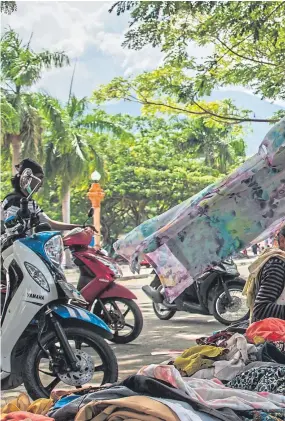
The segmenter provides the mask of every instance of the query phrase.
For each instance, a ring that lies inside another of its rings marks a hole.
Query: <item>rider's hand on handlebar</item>
[[[86,225],[85,228],[89,228],[92,229],[95,233],[99,233],[98,232],[95,227],[95,226],[88,224],[90,225]]]

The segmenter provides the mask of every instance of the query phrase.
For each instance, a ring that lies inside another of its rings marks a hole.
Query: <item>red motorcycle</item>
[[[64,245],[70,249],[73,256],[74,262],[79,268],[80,272],[80,276],[77,288],[85,299],[89,304],[89,310],[101,318],[112,330],[114,335],[112,340],[114,343],[121,344],[129,343],[137,338],[141,332],[143,325],[143,319],[142,314],[138,306],[134,300],[137,298],[130,290],[123,286],[115,283],[116,278],[122,276],[121,269],[114,260],[108,257],[101,251],[89,246],[93,235],[93,230],[87,227],[85,228],[76,228],[68,233],[63,239]],[[89,217],[93,215],[89,213]]]

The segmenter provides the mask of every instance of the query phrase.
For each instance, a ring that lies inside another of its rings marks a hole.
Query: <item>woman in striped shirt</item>
[[[272,256],[264,265],[256,279],[255,292],[255,296],[253,308],[252,321],[261,320],[270,317],[278,318],[285,320],[285,257],[284,259],[280,256]],[[285,226],[283,226],[279,233],[278,237],[279,249],[285,252]]]

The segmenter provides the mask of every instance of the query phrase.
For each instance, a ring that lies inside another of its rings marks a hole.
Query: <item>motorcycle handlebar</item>
[[[20,208],[18,212],[18,216],[22,219],[25,220],[30,219],[31,213],[29,209],[28,204],[29,202],[27,198],[22,198],[20,204]]]

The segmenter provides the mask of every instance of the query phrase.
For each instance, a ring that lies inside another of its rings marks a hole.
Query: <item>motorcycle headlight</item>
[[[29,274],[32,278],[39,286],[45,290],[45,291],[50,292],[50,288],[47,280],[44,275],[38,268],[31,264],[27,262],[24,262],[24,264]]]
[[[63,243],[62,239],[60,235],[55,235],[45,243],[45,247],[44,247],[47,257],[55,264],[59,266],[62,264],[64,247],[63,249]]]

